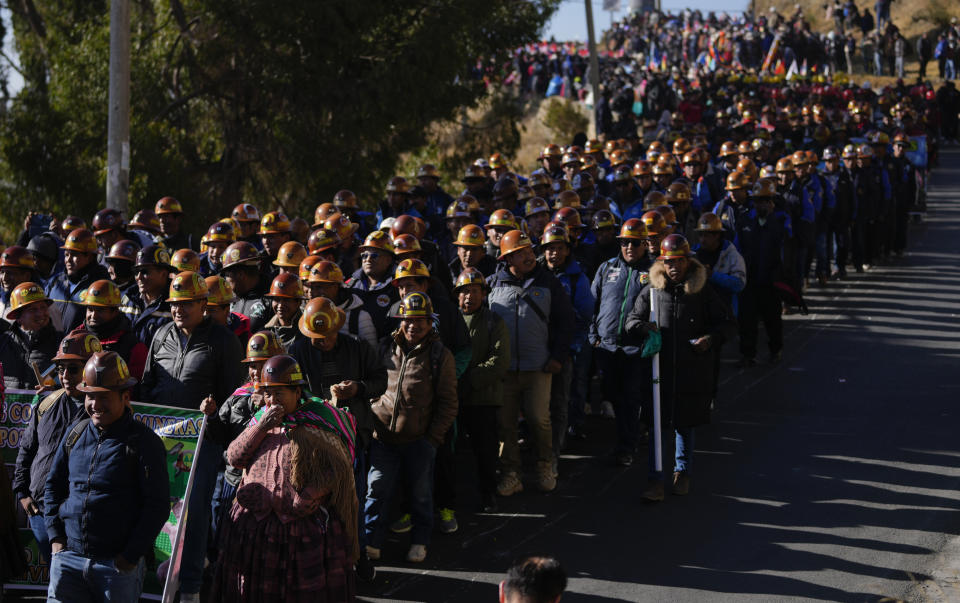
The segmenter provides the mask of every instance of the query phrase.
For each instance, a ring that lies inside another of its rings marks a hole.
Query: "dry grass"
[[[904,36],[912,41],[923,33],[938,26],[931,18],[935,13],[947,17],[960,17],[960,3],[955,0],[893,0],[891,11],[891,20],[900,29]],[[765,13],[772,5],[782,14],[788,16],[792,14],[797,3],[801,6],[807,19],[815,30],[826,31],[832,28],[832,23],[826,23],[826,14],[823,8],[825,0],[756,0],[758,13]],[[866,8],[874,15],[874,0],[857,0],[856,4],[861,12]]]

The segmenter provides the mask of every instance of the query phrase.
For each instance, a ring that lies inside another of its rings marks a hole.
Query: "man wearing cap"
[[[206,246],[206,251],[200,254],[200,272],[205,277],[218,274],[222,268],[222,254],[229,245],[237,240],[230,218],[215,223],[210,226],[201,241],[202,245]]]
[[[461,228],[454,243],[456,255],[448,265],[451,278],[456,279],[465,268],[475,268],[481,271],[485,277],[489,277],[496,271],[497,263],[494,257],[487,254],[485,249],[486,239],[482,229],[474,224],[468,224]],[[544,209],[545,215],[549,217],[549,209]]]
[[[699,217],[696,230],[699,236],[699,243],[694,249],[696,258],[708,271],[708,281],[735,313],[737,306],[737,294],[742,291],[746,283],[746,271],[745,262],[733,243],[725,239],[723,225],[719,217],[708,211]]]
[[[63,242],[54,232],[43,232],[31,238],[26,247],[34,256],[36,260],[36,269],[38,273],[38,284],[42,284],[46,287],[47,282],[57,274],[63,270],[60,248]]]
[[[117,285],[124,300],[123,311],[134,317],[138,311],[135,300],[138,295],[138,288],[133,272],[137,253],[141,249],[138,244],[130,240],[121,240],[113,244],[106,253],[104,258],[111,281]]]
[[[172,197],[163,197],[155,203],[154,211],[161,223],[161,233],[165,248],[173,250],[188,248],[198,252],[198,248],[191,234],[184,231],[182,225],[184,213],[180,202]]]
[[[63,246],[65,271],[49,281],[47,285],[47,295],[55,302],[51,312],[59,317],[59,323],[65,331],[71,331],[83,321],[85,312],[81,304],[81,294],[95,281],[110,278],[107,270],[97,262],[97,243],[93,234],[89,230],[78,228],[70,232]]]
[[[140,248],[154,243],[151,237],[140,231],[128,231],[124,220],[119,210],[114,208],[107,208],[96,212],[92,222],[92,229],[102,253],[107,254],[116,243],[123,240],[131,240]]]
[[[68,427],[86,415],[84,408],[84,396],[77,387],[81,385],[84,364],[92,354],[101,351],[101,347],[95,335],[86,332],[67,335],[53,358],[62,388],[38,396],[35,401],[33,413],[20,441],[12,488],[26,514],[44,560],[50,562],[50,545],[43,513],[43,501],[46,479],[56,451]]]
[[[151,553],[156,538],[170,514],[169,486],[165,448],[159,436],[134,418],[130,408],[131,389],[136,383],[122,358],[114,352],[97,352],[87,361],[83,371],[83,383],[76,388],[85,394],[86,418],[73,425],[58,447],[45,485],[44,502],[46,526],[52,549],[48,601],[70,601],[90,599],[133,602],[139,600],[145,569],[145,557]]]
[[[272,262],[277,259],[281,247],[286,243],[292,240],[292,227],[289,219],[283,212],[267,212],[261,220],[259,232],[263,246],[262,259],[266,261],[264,272],[273,275],[276,269],[272,266]]]
[[[849,170],[845,165],[841,165],[840,153],[836,147],[829,146],[823,151],[824,168],[822,175],[832,189],[835,201],[835,207],[830,219],[827,241],[827,250],[830,257],[835,260],[836,268],[833,275],[839,278],[846,278],[846,266],[851,243],[851,235],[850,231],[852,219],[855,212],[855,203],[852,178]]]
[[[4,318],[13,323],[9,328],[0,334],[0,366],[2,366],[5,387],[10,388],[28,389],[38,385],[38,376],[48,369],[56,352],[61,335],[52,324],[50,313],[51,300],[45,296],[43,290],[37,283],[25,282],[15,287],[11,294],[10,308]]]
[[[142,384],[144,399],[153,403],[196,410],[208,395],[218,404],[226,400],[242,382],[241,348],[238,338],[225,327],[215,323],[203,314],[209,293],[204,279],[194,272],[183,272],[174,277],[170,284],[168,302],[171,308],[172,322],[163,326],[156,332],[150,347]],[[194,488],[188,503],[192,520],[188,522],[181,571],[181,600],[190,600],[184,596],[199,594],[203,579],[204,555],[207,548],[207,527],[210,521],[210,504],[223,448],[222,443],[213,438],[207,438],[194,460]]]
[[[128,317],[120,311],[121,295],[119,289],[112,281],[100,280],[93,283],[84,293],[81,303],[85,309],[85,321],[74,329],[73,333],[88,332],[96,335],[105,350],[116,352],[127,361],[132,374],[139,379],[143,374],[147,353],[147,346],[138,340]]]
[[[427,196],[427,209],[426,213],[430,227],[430,235],[435,238],[439,235],[443,225],[441,218],[445,209],[453,202],[453,197],[449,194],[439,185],[440,175],[436,167],[431,164],[424,164],[418,167],[416,174],[419,186],[423,188]]]
[[[613,403],[617,427],[617,440],[613,452],[615,462],[622,466],[632,465],[640,436],[639,414],[642,402],[649,399],[650,362],[641,356],[642,339],[625,330],[625,320],[640,291],[649,281],[648,233],[642,219],[630,218],[621,226],[619,237],[620,255],[601,264],[592,282],[591,291],[597,301],[589,328],[588,342],[593,346],[598,368],[603,370],[603,398]],[[569,435],[582,440],[583,408],[571,408]]]
[[[510,331],[511,365],[504,382],[504,399],[499,426],[503,443],[500,461],[502,471],[497,493],[502,496],[509,496],[523,490],[520,473],[522,467],[518,443],[517,420],[522,406],[533,439],[537,466],[539,489],[546,492],[555,489],[557,479],[553,469],[554,456],[550,417],[550,398],[552,375],[560,373],[568,357],[573,334],[569,326],[575,323],[575,315],[569,297],[558,279],[537,263],[530,239],[518,229],[505,234],[500,243],[502,265],[489,280],[491,291],[489,298],[490,308],[505,321]]]
[[[660,354],[661,419],[663,428],[664,469],[658,472],[655,466],[655,438],[649,438],[648,467],[648,484],[642,496],[646,501],[655,502],[664,500],[664,475],[670,475],[669,467],[673,465],[673,494],[684,495],[689,492],[695,426],[710,422],[710,406],[715,390],[714,358],[725,340],[735,334],[736,324],[731,311],[709,284],[706,268],[693,257],[689,244],[681,234],[671,234],[661,243],[661,254],[650,270],[650,283],[638,294],[633,308],[626,318],[626,331],[639,336],[656,329],[661,333],[662,343]],[[651,316],[651,296],[656,296],[656,314]]]
[[[378,230],[370,233],[360,248],[361,267],[351,275],[347,285],[355,293],[360,296],[364,303],[364,307],[370,315],[379,339],[388,334],[389,330],[388,312],[390,308],[399,298],[396,288],[391,285],[394,271],[395,250],[389,235],[382,231]]]
[[[138,337],[148,348],[156,331],[171,320],[170,310],[166,300],[172,268],[168,251],[156,245],[151,245],[139,251],[133,268],[138,290],[138,312],[133,321],[133,327]]]
[[[16,244],[5,249],[0,256],[0,317],[5,316],[10,308],[10,295],[16,286],[25,282],[37,282],[36,260],[34,255],[27,249]]]

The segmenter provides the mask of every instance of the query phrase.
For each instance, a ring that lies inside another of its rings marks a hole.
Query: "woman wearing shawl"
[[[264,405],[227,450],[227,462],[244,471],[230,514],[222,528],[221,547],[212,600],[247,602],[272,601],[295,602],[299,601],[326,602],[353,601],[355,594],[353,567],[358,555],[357,532],[357,505],[352,469],[355,428],[352,416],[316,398],[306,399],[302,387],[305,383],[298,364],[291,356],[277,355],[265,362],[256,389],[263,395]]]

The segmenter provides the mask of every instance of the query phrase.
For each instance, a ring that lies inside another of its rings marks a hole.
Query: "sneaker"
[[[736,363],[737,368],[748,368],[752,367],[757,363],[753,357],[743,356],[740,361]]]
[[[615,413],[613,405],[610,401],[603,401],[601,404],[601,411],[600,413],[602,417],[611,419],[615,418]]]
[[[390,530],[395,533],[405,533],[412,530],[412,520],[410,514],[404,514],[397,520],[390,525]]]
[[[504,475],[501,479],[497,487],[497,494],[503,497],[507,497],[523,491],[523,485],[516,473],[511,472]]]
[[[419,563],[424,561],[427,553],[425,545],[419,544],[413,544],[408,551],[406,558],[408,562],[415,563]]]
[[[376,575],[376,570],[375,566],[369,557],[365,554],[358,559],[355,569],[356,575],[361,581],[369,583],[375,579]]]
[[[380,548],[372,547],[374,546],[367,545],[365,548],[366,553],[366,557],[370,560],[379,560],[381,557],[381,552]]]
[[[199,593],[185,593],[181,592],[180,597],[180,603],[200,603],[200,598]]]
[[[689,491],[690,482],[688,474],[685,470],[680,472],[674,472],[673,479],[672,494],[682,496],[687,495]]]
[[[664,483],[660,480],[649,481],[641,496],[642,500],[646,502],[660,502],[664,500]]]
[[[455,533],[458,529],[458,524],[456,519],[454,509],[442,508],[439,511],[440,521],[439,528],[442,533],[446,534]]]
[[[552,492],[556,487],[557,479],[554,475],[552,470],[547,472],[543,472],[539,474],[537,483],[538,489],[542,492]]]

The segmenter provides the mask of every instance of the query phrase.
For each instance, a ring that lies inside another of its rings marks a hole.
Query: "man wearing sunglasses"
[[[640,291],[649,281],[648,233],[645,223],[636,217],[623,222],[618,238],[621,254],[601,264],[593,280],[591,290],[596,300],[595,311],[589,326],[588,341],[594,348],[597,364],[604,372],[603,387],[603,400],[613,402],[617,424],[617,441],[613,450],[614,461],[623,467],[632,464],[639,440],[639,413],[641,404],[649,389],[650,361],[641,357],[642,338],[626,333],[625,320]],[[583,414],[571,409],[569,436],[582,439]]]
[[[41,398],[34,411],[20,441],[20,449],[17,457],[12,488],[26,514],[44,560],[49,563],[51,556],[51,548],[43,513],[43,496],[46,479],[58,446],[68,427],[84,415],[84,394],[77,388],[82,382],[82,372],[86,361],[93,353],[101,351],[101,344],[95,335],[87,332],[74,332],[63,339],[54,358],[61,387]]]
[[[364,309],[370,314],[379,339],[389,334],[390,322],[388,318],[388,312],[391,306],[399,300],[397,288],[391,286],[396,258],[395,250],[389,234],[380,230],[370,232],[360,249],[361,267],[352,274],[347,286],[364,301]]]

